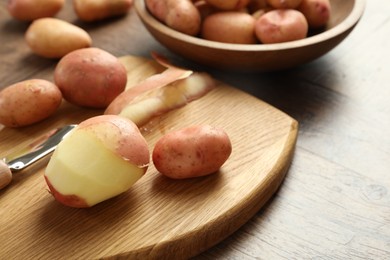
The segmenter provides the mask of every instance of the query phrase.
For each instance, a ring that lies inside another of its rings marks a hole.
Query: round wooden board
[[[269,105],[239,90],[219,82],[218,87],[202,98],[152,121],[142,129],[151,149],[158,138],[171,130],[194,124],[210,124],[223,127],[230,136],[233,147],[232,155],[218,173],[210,176],[185,180],[171,180],[160,175],[151,164],[145,176],[126,193],[88,209],[76,209],[64,206],[55,201],[48,191],[43,178],[43,174],[48,157],[19,173],[14,174],[14,179],[10,186],[0,192],[0,258],[5,259],[92,259],[112,257],[116,258],[145,259],[183,259],[196,255],[218,243],[236,230],[253,216],[271,197],[282,182],[292,158],[297,135],[297,122],[289,116]],[[35,125],[19,129],[1,128],[0,133],[0,157],[20,148],[54,127],[72,123],[77,123],[86,118],[103,113],[102,111],[82,109],[64,102],[59,111],[54,117]],[[126,63],[128,67],[130,85],[162,69],[150,60],[129,56]]]

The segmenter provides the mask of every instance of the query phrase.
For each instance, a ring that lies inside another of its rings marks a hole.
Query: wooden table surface
[[[200,66],[174,55],[154,40],[141,24],[134,9],[125,17],[92,24],[82,23],[76,19],[69,1],[58,17],[83,27],[91,34],[95,45],[118,56],[129,54],[148,57],[151,50],[164,54],[179,64],[198,70],[206,70],[218,79],[254,95],[288,114],[297,120],[300,126],[295,156],[287,176],[280,189],[264,208],[229,238],[194,259],[390,259],[390,59],[390,1],[370,0],[367,4],[364,16],[352,33],[336,48],[324,56],[308,64],[287,71],[268,73],[238,73],[221,71]],[[0,89],[21,80],[37,77],[51,80],[56,61],[41,58],[31,53],[22,36],[29,24],[13,20],[6,11],[6,0],[0,0]]]

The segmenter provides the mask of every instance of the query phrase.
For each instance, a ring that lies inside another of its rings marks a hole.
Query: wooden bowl
[[[170,28],[157,20],[150,14],[145,6],[144,0],[135,0],[135,8],[140,18],[147,29],[156,40],[173,52],[197,63],[211,67],[222,69],[246,71],[272,71],[290,68],[309,62],[325,54],[336,46],[348,36],[360,19],[363,13],[365,5],[365,0],[330,0],[332,8],[331,18],[327,26],[323,31],[308,37],[304,39],[285,43],[271,44],[257,44],[253,45],[220,43],[186,35]]]

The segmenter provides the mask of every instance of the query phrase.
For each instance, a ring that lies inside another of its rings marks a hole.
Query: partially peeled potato
[[[131,121],[123,117],[112,115],[106,115],[89,118],[81,123],[58,145],[49,162],[44,175],[50,191],[56,200],[67,206],[79,208],[89,207],[116,196],[126,191],[145,174],[149,164],[149,149],[146,141],[135,124]]]

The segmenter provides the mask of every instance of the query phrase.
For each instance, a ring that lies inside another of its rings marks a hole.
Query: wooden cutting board
[[[235,88],[219,82],[217,88],[202,98],[152,121],[142,129],[151,149],[158,138],[172,130],[195,124],[210,124],[223,127],[231,138],[233,149],[231,156],[217,174],[194,179],[182,180],[171,180],[160,175],[151,165],[145,176],[126,193],[88,209],[76,209],[64,206],[55,201],[48,191],[43,176],[48,157],[21,172],[14,174],[13,182],[5,189],[0,191],[0,259],[93,259],[102,258],[157,259],[184,259],[198,254],[216,244],[231,234],[252,217],[271,197],[282,183],[292,158],[297,135],[297,122],[279,110]],[[39,124],[19,129],[1,128],[0,133],[0,157],[19,149],[47,131],[61,125],[76,123],[91,116],[101,114],[103,111],[83,109],[64,102],[62,106],[55,116]],[[149,60],[130,56],[125,58],[129,75],[129,85],[138,81],[161,70],[160,66]]]

